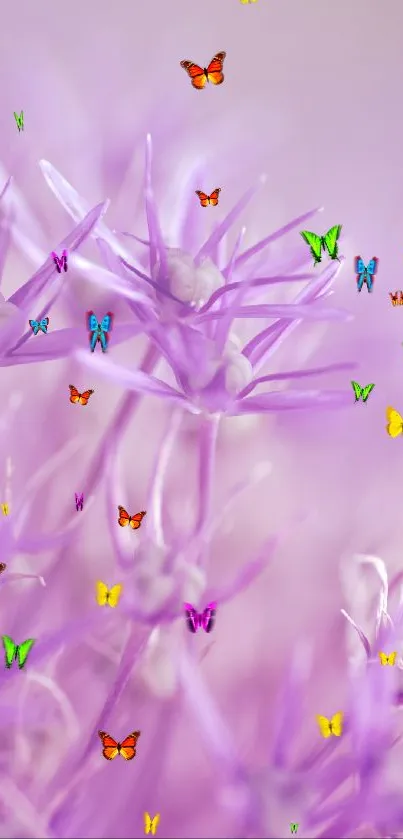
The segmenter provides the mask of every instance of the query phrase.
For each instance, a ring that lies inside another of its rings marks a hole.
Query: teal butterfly
[[[314,266],[321,262],[321,256],[322,250],[327,252],[332,260],[338,259],[338,240],[342,229],[342,225],[335,225],[324,236],[320,236],[308,231],[302,231],[300,235],[302,236],[304,240],[310,247],[311,254],[314,260]]]
[[[22,669],[25,664],[30,651],[35,642],[35,639],[28,639],[19,645],[16,645],[12,639],[8,636],[4,635],[2,638],[5,654],[5,665],[7,669],[11,668],[13,661],[17,659],[19,668]]]
[[[354,390],[355,396],[355,402],[359,401],[361,397],[363,402],[366,402],[375,385],[374,383],[369,384],[365,387],[361,387],[357,382],[351,380],[351,384]]]

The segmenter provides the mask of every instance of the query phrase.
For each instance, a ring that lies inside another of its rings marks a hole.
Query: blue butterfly
[[[360,256],[355,257],[355,269],[357,276],[357,289],[359,293],[362,289],[364,283],[366,283],[368,292],[373,291],[373,278],[377,272],[378,260],[375,256],[371,260],[366,267]]]
[[[94,352],[96,344],[99,340],[103,352],[106,352],[109,340],[109,331],[111,330],[113,321],[113,313],[108,312],[99,324],[96,317],[92,311],[88,311],[87,314],[87,324],[90,334],[90,347],[92,352]]]
[[[49,317],[45,317],[40,321],[33,320],[29,320],[29,324],[33,331],[35,336],[38,334],[39,330],[46,334],[47,332],[49,321]]]

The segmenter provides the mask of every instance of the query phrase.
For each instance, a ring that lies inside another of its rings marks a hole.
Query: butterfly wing
[[[374,389],[375,385],[376,384],[372,383],[364,387],[362,391],[362,398],[363,402],[366,402],[369,396],[373,389]]]
[[[33,331],[34,335],[37,335],[39,330],[39,322],[34,320],[29,320],[29,324]]]
[[[102,606],[106,604],[108,600],[108,588],[104,582],[97,580],[96,583],[96,597],[98,605]]]
[[[394,438],[398,436],[403,433],[403,419],[399,412],[390,406],[386,407],[386,416],[388,421],[388,425],[386,427],[387,432],[390,436]]]
[[[102,741],[103,745],[103,749],[102,753],[104,757],[108,760],[113,760],[119,752],[119,745],[110,735],[103,731],[98,731],[98,734]]]
[[[48,327],[49,323],[49,317],[44,317],[40,322],[40,326],[43,332],[46,334],[47,332]]]
[[[199,616],[197,611],[190,603],[184,603],[185,608],[187,620],[187,624],[188,628],[193,634],[196,633],[199,627]]]
[[[223,83],[224,79],[224,75],[222,71],[224,60],[226,56],[226,52],[223,51],[216,54],[213,58],[207,68],[207,77],[208,81],[214,85],[219,85]]]
[[[205,607],[202,617],[202,626],[206,633],[210,633],[215,625],[215,619],[217,602],[211,602]]]
[[[8,636],[4,635],[2,638],[3,645],[5,653],[5,667],[10,668],[14,659],[16,655],[17,646],[12,639]]]
[[[118,605],[120,598],[122,590],[122,584],[116,584],[110,589],[109,594],[108,602],[110,607],[114,608]]]
[[[140,736],[141,732],[139,731],[135,731],[128,735],[125,739],[120,745],[120,753],[122,757],[126,760],[131,760],[135,757],[136,753],[136,745],[137,741]]]
[[[70,384],[69,386],[70,392],[70,402],[75,403],[79,403],[80,399],[80,394],[75,386],[74,386]]]
[[[17,647],[17,655],[19,668],[22,669],[26,663],[28,655],[33,646],[35,642],[35,639],[28,639]]]
[[[87,405],[88,402],[90,397],[94,392],[94,390],[93,389],[89,389],[81,394],[79,394],[79,400],[78,398],[79,403],[83,405]]]
[[[221,190],[221,188],[216,188],[211,194],[209,197],[209,203],[213,206],[219,205],[218,204],[219,198],[219,194]]]
[[[325,246],[328,251],[329,255],[332,260],[338,259],[338,239],[341,233],[342,225],[335,225],[327,232],[323,238]]]
[[[151,821],[151,831],[152,835],[155,835],[157,830],[158,825],[160,820],[160,815],[158,812]]]
[[[5,563],[1,562],[0,565],[0,574],[4,572],[6,570],[7,566]]]
[[[381,652],[378,653],[381,665],[384,666],[386,665],[388,661],[388,657],[385,653]]]
[[[108,312],[104,317],[102,320],[101,325],[101,331],[107,333],[112,329],[113,321],[113,314],[112,312]]]
[[[198,196],[202,207],[207,207],[210,201],[210,197],[203,192],[197,189],[196,194]]]
[[[128,513],[121,505],[118,506],[119,514],[118,522],[121,527],[124,527],[128,525],[130,521],[130,517]]]
[[[378,261],[377,257],[373,257],[368,264],[366,271],[373,276],[377,273]]]
[[[393,651],[395,652],[390,653],[388,657],[388,661],[389,665],[393,666],[395,663],[397,655],[397,651]]]
[[[142,511],[129,518],[131,519],[130,520],[130,525],[132,529],[136,529],[140,528],[143,517],[146,515],[146,511]]]
[[[146,834],[149,834],[151,831],[151,827],[152,821],[149,813],[145,811],[144,816],[144,829]]]
[[[363,393],[363,390],[357,382],[351,380],[351,384],[354,390],[355,396],[355,401],[359,401]]]
[[[315,265],[321,262],[321,254],[322,246],[321,237],[320,237],[313,233],[308,231],[302,231],[300,235],[301,235],[305,242],[309,245],[311,254]]]
[[[88,330],[92,333],[93,332],[98,330],[99,326],[98,321],[93,311],[88,311],[86,315],[87,325]]]
[[[338,712],[331,718],[330,725],[332,734],[337,737],[341,736],[343,729],[343,712]]]
[[[320,715],[316,715],[316,717],[319,727],[321,735],[326,739],[331,736],[331,729],[330,720],[324,716]]]
[[[185,69],[191,79],[191,83],[193,87],[199,90],[204,88],[207,81],[207,77],[204,69],[190,61],[186,60],[180,62],[180,66]]]
[[[355,273],[360,275],[366,272],[366,267],[361,257],[357,256],[356,258],[355,256]]]

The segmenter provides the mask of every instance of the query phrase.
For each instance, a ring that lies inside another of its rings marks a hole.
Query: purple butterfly
[[[206,607],[202,613],[198,613],[196,609],[191,604],[187,603],[184,604],[186,612],[188,629],[193,633],[196,633],[198,629],[202,627],[206,633],[212,632],[215,622],[216,609],[217,603],[215,602],[210,602]]]

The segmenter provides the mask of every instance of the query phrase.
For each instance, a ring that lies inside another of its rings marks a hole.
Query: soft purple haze
[[[237,0],[117,0],[113,3],[20,1],[3,5],[0,38],[0,194],[13,176],[0,202],[0,360],[0,503],[10,503],[10,516],[0,515],[0,559],[8,568],[0,577],[0,634],[38,639],[24,671],[0,669],[0,837],[56,839],[143,836],[143,811],[161,814],[158,837],[286,837],[291,822],[300,822],[298,837],[383,837],[403,835],[401,716],[401,666],[380,668],[377,651],[402,650],[401,579],[396,579],[387,609],[387,581],[402,571],[401,501],[403,442],[385,434],[385,406],[391,404],[403,413],[403,309],[390,306],[388,292],[403,287],[401,217],[403,127],[401,101],[403,11],[399,0],[285,3],[263,0],[244,6]],[[314,270],[298,231],[305,227],[320,233],[341,222],[341,268],[326,259]],[[205,65],[218,50],[226,50],[224,85],[195,92],[179,62],[184,58]],[[109,353],[89,352],[84,312],[115,314]],[[103,760],[98,728],[121,740],[135,728],[142,731],[133,762]],[[257,189],[220,243],[210,242],[209,262],[197,268],[192,261],[207,238],[250,188]],[[201,610],[212,600],[218,600],[215,630],[190,635],[183,616],[184,600]],[[354,255],[380,258],[374,293],[357,295],[353,266]],[[343,739],[321,740],[314,714],[331,715],[341,708],[347,714]],[[235,261],[243,252],[300,216],[323,206],[324,211],[298,224],[247,260]],[[117,610],[96,606],[95,580],[125,586]],[[128,533],[117,525],[119,503],[131,513],[148,510],[140,530]],[[354,402],[350,379],[377,384],[366,405]],[[266,339],[286,338],[260,358],[254,337],[277,322]],[[211,191],[221,186],[219,207],[202,209],[193,190]],[[70,404],[68,384],[95,391],[86,407]],[[230,282],[244,283],[220,298],[223,270],[237,247]],[[50,317],[48,335],[28,336],[28,318]],[[69,271],[59,275],[49,255],[69,249]],[[250,379],[291,372],[291,379],[266,381],[251,392]],[[305,280],[252,285],[254,278],[305,276]],[[340,611],[342,607],[364,632],[363,645]],[[215,294],[220,317],[210,321],[209,297]],[[12,113],[24,110],[24,131],[18,132]],[[85,496],[83,512],[75,510],[75,492]],[[301,379],[295,372],[330,369]],[[387,610],[396,624],[384,626]],[[153,286],[139,277],[152,274]]]

